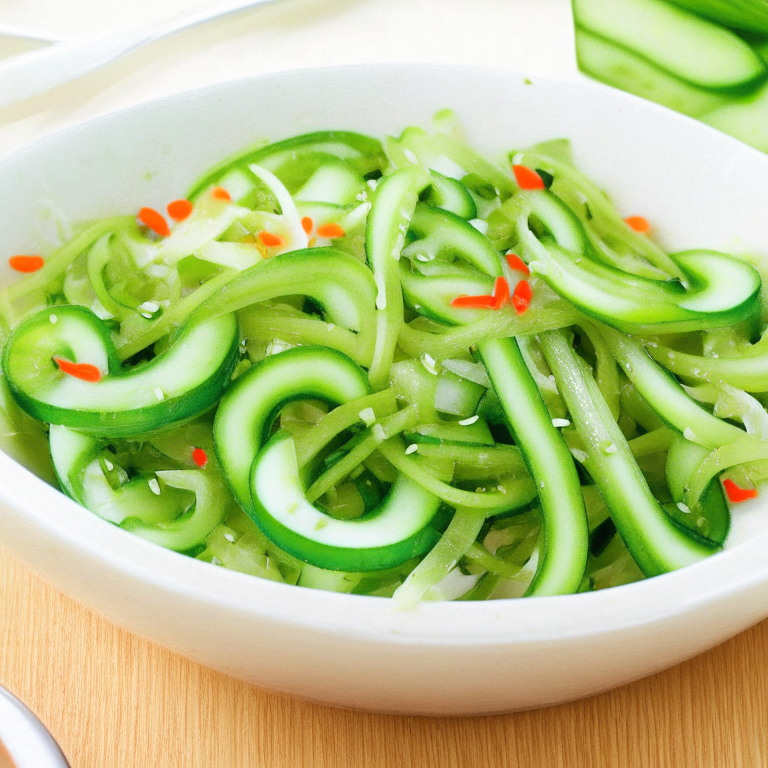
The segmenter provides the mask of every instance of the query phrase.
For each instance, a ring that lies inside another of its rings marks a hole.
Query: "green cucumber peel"
[[[434,547],[407,577],[404,582],[393,594],[394,601],[404,608],[413,608],[429,593],[430,589],[436,585],[453,570],[475,542],[483,527],[485,517],[476,510],[459,508],[455,513],[450,523],[440,539]]]
[[[190,320],[178,333],[168,348],[150,362],[125,369],[121,365],[107,327],[87,308],[67,305],[45,309],[24,321],[14,331],[5,346],[2,365],[11,393],[19,405],[33,417],[51,424],[59,424],[96,435],[119,437],[160,429],[186,420],[206,410],[217,402],[228,383],[238,355],[238,326],[234,315],[229,314],[205,321]],[[100,381],[84,381],[63,373],[54,361],[55,356],[95,366],[101,374]]]
[[[167,470],[156,472],[157,476],[169,487],[194,493],[195,499],[194,507],[186,514],[176,519],[151,525],[135,517],[131,517],[122,522],[122,528],[158,545],[177,551],[187,551],[203,544],[210,533],[224,520],[230,502],[224,486],[220,479],[205,470]]]
[[[673,4],[709,19],[717,23],[730,28],[768,35],[768,4],[763,0],[668,0]]]
[[[744,88],[765,77],[767,73],[766,66],[748,44],[733,32],[686,10],[660,0],[574,0],[574,16],[577,23],[593,32],[632,50],[660,67],[682,79],[699,86],[715,90],[730,90]]]
[[[695,514],[685,505],[684,501],[687,489],[696,471],[709,454],[709,450],[688,440],[678,433],[669,447],[665,471],[667,483],[675,504],[670,513],[674,520],[720,545],[724,544],[730,529],[731,519],[730,512],[720,483],[716,480],[712,481],[702,495],[700,508]]]
[[[290,554],[317,567],[348,572],[364,572],[392,568],[431,550],[441,534],[431,524],[440,507],[439,499],[405,476],[400,475],[381,504],[373,510],[354,520],[338,520],[322,512],[307,501],[301,484],[292,435],[280,431],[267,444],[254,462],[250,477],[254,519],[264,533]]]
[[[600,81],[690,116],[698,118],[727,103],[728,96],[684,81],[660,68],[640,55],[580,26],[575,27],[577,57],[580,70]]]
[[[738,441],[757,442],[756,438],[750,436],[740,428],[713,415],[689,396],[678,382],[651,359],[644,348],[636,341],[608,327],[593,328],[593,335],[601,337],[639,393],[659,417],[689,439],[705,448],[712,449]]]
[[[400,328],[403,324],[403,302],[398,264],[419,195],[429,184],[429,175],[420,166],[409,166],[390,175],[379,183],[374,194],[366,228],[366,256],[376,283],[376,341],[369,376],[374,389],[383,389],[388,381],[388,372],[392,362]]]
[[[755,314],[759,307],[760,277],[756,270],[749,265],[725,254],[712,251],[691,251],[675,254],[674,258],[687,277],[687,289],[678,281],[663,282],[629,275],[619,270],[570,253],[551,243],[545,245],[537,242],[532,249],[536,254],[532,267],[550,287],[585,313],[628,334],[664,334],[723,327],[739,322]],[[529,238],[529,245],[536,239]]]
[[[124,469],[115,467],[115,456],[104,449],[104,441],[69,429],[59,425],[51,425],[49,438],[52,461],[60,487],[69,496],[85,508],[109,522],[134,530],[140,529],[144,532],[165,531],[163,535],[170,536],[173,528],[165,528],[187,513],[195,501],[183,484],[173,487],[173,482],[167,483],[163,473],[141,473],[127,481]],[[172,549],[185,550],[200,543],[217,523],[216,522],[187,547],[189,532],[194,526],[185,526]],[[216,488],[220,497],[224,489],[218,481]],[[216,505],[225,503],[217,500]]]
[[[653,496],[643,475],[633,458],[629,447],[591,375],[585,371],[586,364],[580,363],[567,335],[561,331],[543,334],[540,338],[547,361],[555,376],[586,454],[583,462],[611,511],[612,519],[633,557],[646,576],[658,575],[697,562],[716,551],[715,545],[693,537],[676,526]]]
[[[562,436],[552,423],[550,416],[514,339],[483,341],[478,350],[496,390],[508,424],[533,479],[542,509],[544,551],[539,561],[535,576],[526,595],[549,595],[576,592],[580,586],[586,565],[589,539],[586,513],[574,461]]]
[[[356,332],[362,355],[366,358],[373,353],[375,325],[374,305],[376,289],[370,270],[355,258],[332,247],[325,247],[292,251],[276,256],[240,273],[201,304],[200,315],[205,318],[243,309],[253,304],[285,296],[302,295],[309,298],[323,309],[327,321]]]
[[[227,390],[221,400],[214,423],[214,439],[216,454],[230,489],[241,507],[250,515],[254,514],[249,478],[252,465],[268,437],[268,432],[277,413],[282,406],[292,401],[302,399],[319,399],[336,405],[359,399],[371,393],[366,373],[350,359],[341,353],[321,347],[296,347],[264,359],[237,379]]]
[[[648,354],[658,363],[675,374],[685,379],[704,381],[714,384],[725,383],[748,392],[759,393],[768,391],[768,335],[764,335],[761,340],[738,355],[714,357],[707,357],[681,352],[654,342],[646,343],[645,348]]]
[[[424,200],[429,205],[446,210],[466,220],[475,219],[478,213],[476,204],[472,196],[465,186],[457,179],[451,178],[431,169],[430,173],[431,184]]]
[[[356,133],[343,131],[326,131],[301,135],[277,142],[252,148],[220,163],[196,182],[186,197],[193,201],[211,187],[221,183],[226,176],[234,172],[242,172],[247,180],[255,185],[257,179],[249,171],[250,164],[257,164],[276,174],[285,183],[299,178],[299,185],[305,182],[318,165],[313,156],[322,155],[321,162],[329,156],[343,160],[362,176],[384,169],[386,161],[380,142],[376,139]],[[296,191],[297,185],[288,183],[289,191]]]

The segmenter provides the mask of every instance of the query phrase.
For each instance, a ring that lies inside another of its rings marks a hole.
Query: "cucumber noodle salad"
[[[2,290],[0,417],[4,449],[101,518],[154,543],[210,563],[279,582],[347,593],[392,597],[404,606],[423,600],[471,600],[581,592],[617,586],[695,563],[723,548],[733,504],[758,495],[754,485],[768,476],[768,341],[759,262],[704,249],[668,254],[655,244],[644,217],[617,212],[603,193],[574,167],[567,141],[550,141],[495,163],[468,146],[452,112],[436,114],[431,130],[409,127],[397,138],[376,139],[344,131],[317,132],[253,148],[213,169],[164,213],[151,208],[87,225],[51,256],[10,256],[11,267],[30,274]]]

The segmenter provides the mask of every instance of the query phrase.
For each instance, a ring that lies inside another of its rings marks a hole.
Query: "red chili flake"
[[[189,217],[193,210],[193,205],[188,199],[181,199],[170,202],[167,206],[167,211],[170,217],[176,221],[181,221]]]
[[[532,296],[532,290],[529,283],[523,279],[516,286],[512,296],[512,303],[518,315],[524,313],[529,307]]]
[[[264,230],[259,232],[258,236],[261,242],[265,245],[269,247],[273,247],[280,246],[284,244],[283,238],[270,232]]]
[[[213,188],[211,192],[211,196],[215,199],[227,202],[231,202],[231,197],[227,190],[222,187],[218,186]]]
[[[138,212],[138,218],[140,222],[159,235],[166,237],[170,235],[170,229],[166,220],[159,212],[151,208],[145,207]]]
[[[59,369],[64,373],[78,379],[88,382],[95,383],[101,380],[102,376],[100,371],[96,366],[86,363],[75,363],[59,356],[54,356],[53,360]]]
[[[346,234],[344,229],[337,223],[334,222],[321,225],[317,228],[317,234],[321,237],[329,239],[333,239],[342,237]]]
[[[729,479],[725,479],[723,482],[724,487],[729,500],[733,503],[739,503],[758,496],[758,492],[755,488],[749,489],[740,488],[736,483]]]
[[[512,167],[516,181],[521,190],[542,190],[546,188],[544,182],[539,174],[534,170],[522,165],[513,165]]]
[[[208,461],[207,452],[203,449],[198,447],[192,450],[192,460],[198,467],[203,468],[205,467]]]
[[[525,263],[517,254],[511,252],[506,255],[506,260],[510,269],[524,273],[525,275],[529,275],[530,271],[528,267]]]
[[[9,264],[11,268],[19,272],[25,273],[29,273],[37,271],[43,267],[45,262],[41,256],[37,255],[17,255],[9,258]]]
[[[493,309],[496,305],[496,299],[491,295],[478,295],[474,296],[460,296],[452,300],[451,307],[462,309]]]
[[[301,219],[302,228],[308,236],[312,231],[314,223],[311,217],[306,216]]]
[[[510,302],[510,294],[509,285],[505,277],[498,277],[495,281],[493,290],[494,304],[494,309],[499,309]]]
[[[650,224],[647,219],[641,216],[630,216],[625,219],[625,222],[635,231],[643,234],[649,232],[651,228]]]

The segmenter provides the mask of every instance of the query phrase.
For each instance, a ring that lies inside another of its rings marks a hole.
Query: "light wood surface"
[[[768,765],[768,621],[708,653],[659,675],[590,699],[544,710],[484,718],[425,718],[384,716],[332,709],[257,689],[199,666],[117,628],[51,588],[0,550],[0,682],[31,706],[51,730],[75,768],[560,768],[760,768]]]

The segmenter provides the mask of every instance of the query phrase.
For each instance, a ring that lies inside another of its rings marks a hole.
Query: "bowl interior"
[[[146,205],[160,208],[183,193],[204,169],[261,139],[275,140],[306,131],[337,128],[384,136],[414,124],[427,125],[435,111],[449,106],[456,112],[472,144],[498,159],[515,149],[548,139],[570,138],[578,166],[606,190],[623,215],[641,214],[653,222],[657,239],[670,251],[701,247],[768,256],[768,158],[722,134],[658,106],[595,84],[547,82],[507,73],[445,67],[387,65],[295,72],[236,82],[153,102],[40,139],[0,161],[1,282],[14,280],[6,258],[15,253],[51,252],[70,223],[125,213]],[[736,509],[729,550],[686,570],[608,592],[622,592],[622,601],[606,593],[481,604],[429,604],[408,615],[393,614],[386,601],[285,587],[209,566],[163,550],[106,524],[36,479],[0,453],[0,500],[20,510],[55,539],[151,584],[162,582],[205,601],[229,601],[244,611],[269,612],[297,622],[315,622],[354,632],[398,631],[426,642],[474,642],[524,631],[508,617],[525,618],[527,636],[551,637],[651,619],[702,599],[705,595],[766,577],[762,555],[768,539],[763,499]],[[14,535],[0,526],[0,538]],[[471,620],[456,622],[457,612]]]

